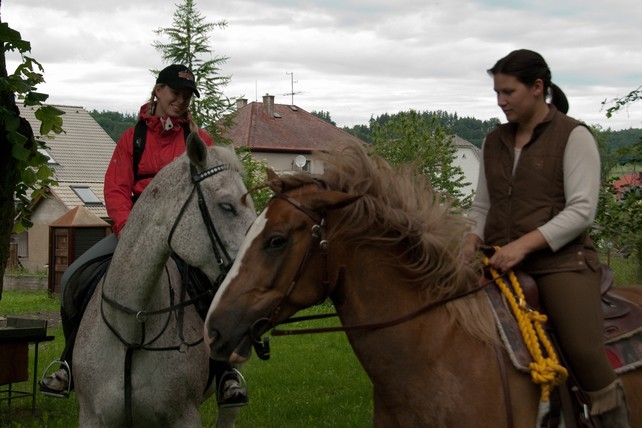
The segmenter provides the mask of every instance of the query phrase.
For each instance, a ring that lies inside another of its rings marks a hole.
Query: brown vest
[[[535,128],[531,140],[523,147],[514,175],[513,171],[516,124],[509,123],[501,125],[487,136],[484,148],[484,163],[491,206],[487,216],[484,233],[486,245],[502,246],[543,225],[565,208],[563,159],[565,150],[571,130],[582,124],[558,111],[554,106],[550,106],[550,111],[542,123]],[[548,248],[532,253],[519,266],[530,273],[547,273],[551,272],[581,270],[587,266],[596,267],[599,259],[586,231],[556,252]]]

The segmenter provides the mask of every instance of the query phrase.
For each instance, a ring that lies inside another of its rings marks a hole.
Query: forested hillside
[[[99,112],[95,110],[88,112],[99,124],[115,142],[119,139],[123,132],[128,128],[135,125],[137,120],[137,114],[124,114],[117,112],[105,111]]]
[[[426,111],[419,114],[428,122],[434,116],[439,124],[448,129],[451,134],[455,134],[480,148],[486,134],[501,122],[496,118],[484,121],[471,117],[460,117],[455,113],[450,113],[443,111]],[[116,142],[124,131],[136,123],[137,115],[106,111],[99,112],[94,110],[89,113]],[[632,128],[627,130],[615,131],[598,131],[604,134],[604,140],[608,148],[612,153],[640,142],[642,138],[642,128]],[[387,113],[371,119],[371,123],[342,128],[346,131],[367,142],[372,143],[372,125],[376,123],[383,125],[397,115]],[[330,113],[325,111],[317,112],[312,113],[334,125]]]
[[[501,122],[496,118],[484,121],[471,117],[459,117],[456,113],[452,114],[444,111],[436,111],[434,112],[426,111],[419,114],[427,121],[430,121],[431,117],[435,117],[440,125],[448,129],[451,134],[454,134],[470,142],[480,148],[486,134]],[[627,130],[615,131],[608,130],[604,131],[596,130],[604,135],[604,140],[610,152],[614,152],[623,148],[628,148],[634,144],[639,143],[642,138],[642,129],[638,128],[632,128]],[[368,142],[372,142],[372,125],[358,125],[353,127],[344,127],[343,129],[363,140]],[[384,124],[397,114],[390,115],[386,113],[370,120],[374,123]]]

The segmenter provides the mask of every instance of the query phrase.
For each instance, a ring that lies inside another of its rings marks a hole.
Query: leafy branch
[[[43,102],[48,98],[47,94],[37,92],[37,85],[44,82],[42,65],[28,54],[31,49],[30,43],[22,39],[19,32],[9,27],[8,23],[0,23],[0,41],[2,41],[3,63],[7,52],[18,52],[22,60],[11,75],[4,72],[0,80],[0,91],[3,101],[0,107],[0,123],[6,139],[5,143],[9,144],[11,157],[5,174],[16,174],[15,188],[1,189],[8,194],[2,196],[13,197],[17,201],[16,212],[18,219],[16,226],[16,232],[20,233],[32,225],[29,218],[32,213],[30,206],[34,199],[45,195],[45,188],[57,184],[54,179],[54,172],[48,165],[48,157],[41,152],[47,147],[44,141],[36,139],[30,126],[26,119],[20,117],[20,113],[15,103],[15,99],[22,100],[24,107],[36,107],[35,116],[40,122],[39,134],[45,136],[52,132],[58,134],[62,132],[62,111],[52,106],[43,106]]]

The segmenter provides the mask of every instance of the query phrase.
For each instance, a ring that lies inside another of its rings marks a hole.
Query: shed
[[[69,265],[96,243],[111,233],[111,225],[94,214],[82,205],[79,205],[49,224],[49,263],[48,286],[49,293],[60,293],[62,275]]]

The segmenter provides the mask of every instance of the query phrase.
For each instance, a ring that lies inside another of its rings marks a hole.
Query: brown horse
[[[374,425],[378,427],[497,427],[516,426],[533,428],[536,423],[540,390],[528,376],[514,368],[501,344],[487,298],[477,291],[478,273],[461,262],[461,238],[469,226],[465,218],[454,213],[410,167],[394,168],[359,146],[347,146],[341,152],[326,155],[323,179],[318,181],[307,175],[271,176],[269,185],[277,194],[250,228],[235,263],[211,306],[205,325],[205,335],[213,358],[227,359],[236,348],[249,353],[251,343],[271,327],[286,320],[301,309],[311,306],[329,296],[332,300],[354,351],[373,384],[374,406]],[[642,371],[638,370],[622,376],[629,399],[632,426],[642,427],[642,408],[637,401],[642,394]],[[502,367],[508,382],[502,383]]]

